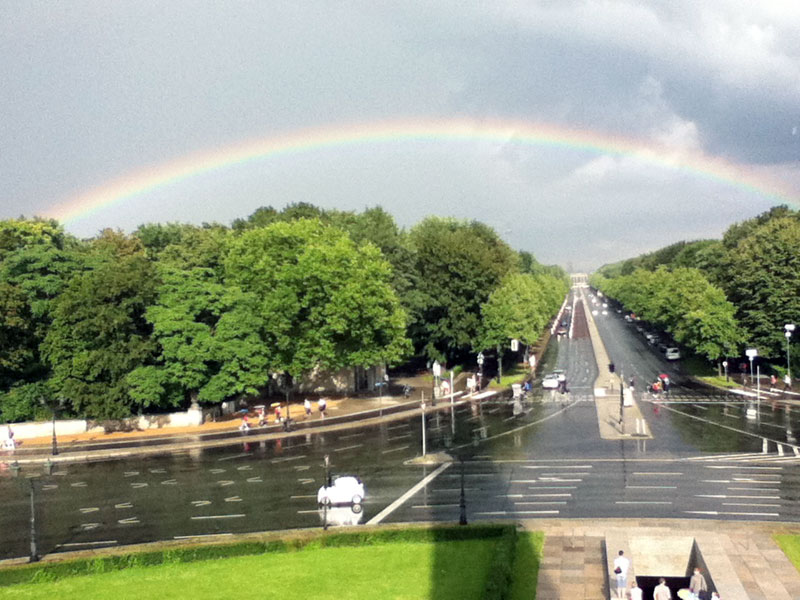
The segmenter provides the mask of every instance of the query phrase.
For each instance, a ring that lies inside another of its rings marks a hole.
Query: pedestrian
[[[791,378],[789,374],[787,373],[784,377],[783,381],[784,385],[783,392],[786,392],[787,390],[791,391]]]
[[[629,381],[629,386],[631,389],[632,391],[635,387],[635,378],[633,377],[631,377]]]
[[[323,419],[325,418],[325,414],[327,406],[327,402],[325,398],[323,397],[318,400],[318,409],[320,414],[320,418]]]
[[[696,600],[707,600],[707,586],[706,581],[699,568],[695,567],[693,574],[690,580],[689,590],[692,598]]]
[[[659,580],[659,585],[655,587],[653,594],[653,600],[671,600],[671,593],[670,589],[666,585],[665,580],[662,576]]]
[[[632,587],[630,590],[630,600],[643,600],[643,591],[638,585],[637,581],[634,579],[632,582]]]
[[[775,374],[773,373],[770,377],[770,386],[769,390],[770,392],[774,392],[777,384],[777,378]]]
[[[274,408],[275,423],[278,424],[281,422],[281,409],[280,405],[279,405]]]
[[[245,413],[242,417],[242,421],[239,428],[241,432],[245,432],[249,430],[250,428],[248,417],[249,416]]]
[[[312,406],[310,401],[307,397],[304,401],[304,407],[306,418],[310,418],[312,411]]]
[[[625,600],[627,584],[627,575],[630,565],[629,559],[624,556],[623,550],[619,550],[618,556],[614,559],[614,571],[616,578],[617,595],[620,600]]]
[[[566,376],[564,372],[562,372],[558,374],[558,388],[561,393],[566,393],[567,385],[566,380]]]

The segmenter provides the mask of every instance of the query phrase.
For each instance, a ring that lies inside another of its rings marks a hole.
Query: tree
[[[187,399],[191,401],[219,402],[242,393],[256,394],[269,378],[269,348],[263,344],[259,335],[263,323],[257,316],[255,297],[246,295],[237,286],[225,286],[211,269],[196,267],[186,270],[165,266],[162,270],[157,302],[146,310],[145,316],[153,328],[153,340],[158,343],[159,355],[155,364],[144,365],[131,372],[128,378],[132,396],[141,406],[156,403],[176,405]]]
[[[480,350],[492,347],[498,344],[505,344],[508,339],[515,338],[526,344],[530,344],[537,340],[546,326],[557,311],[568,289],[563,281],[550,276],[534,277],[528,274],[512,274],[505,277],[499,288],[495,289],[481,309],[483,319],[480,339],[474,350]]]
[[[517,270],[519,257],[499,237],[494,230],[480,223],[430,217],[415,226],[410,234],[410,242],[414,257],[418,285],[411,300],[410,333],[416,349],[431,358],[440,360],[453,359],[463,356],[478,344],[482,305],[506,275]]]
[[[779,356],[784,346],[784,323],[800,323],[800,218],[795,214],[765,220],[762,224],[753,227],[731,247],[727,267],[726,289],[730,298],[737,307],[737,315],[747,333],[749,343],[756,346],[762,356]]]
[[[129,394],[128,374],[138,367],[153,362],[154,346],[150,338],[151,328],[144,318],[145,309],[155,298],[157,275],[138,240],[107,230],[93,242],[87,258],[89,269],[74,276],[54,303],[52,324],[42,345],[42,351],[53,372],[51,386],[55,393],[66,398],[76,412],[84,416],[98,418],[115,418],[128,416],[136,404]]]
[[[316,368],[333,369],[352,366],[369,366],[398,360],[409,350],[405,334],[405,315],[391,286],[391,267],[373,244],[356,245],[344,231],[323,224],[318,220],[301,219],[290,222],[278,222],[265,228],[249,230],[233,240],[226,264],[226,285],[235,285],[257,298],[257,309],[263,322],[262,339],[272,350],[272,368],[296,378]]]

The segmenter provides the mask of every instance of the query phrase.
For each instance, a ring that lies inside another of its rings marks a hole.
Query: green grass
[[[520,532],[516,541],[516,550],[512,573],[512,583],[510,600],[529,600],[535,598],[538,579],[538,571],[543,549],[544,537],[543,532]]]
[[[526,376],[530,371],[530,368],[520,363],[514,365],[509,369],[504,369],[504,373],[500,384],[497,383],[496,379],[493,379],[489,386],[490,389],[504,389],[515,383],[519,383],[523,381]]]
[[[310,544],[294,552],[254,555],[193,562],[128,568],[116,571],[69,577],[50,582],[21,584],[0,588],[0,598],[28,599],[71,598],[124,600],[128,598],[189,599],[282,598],[355,600],[392,598],[404,600],[430,598],[438,600],[481,598],[497,539],[476,539],[463,541],[386,543],[355,547],[321,547]]]
[[[800,570],[800,535],[784,534],[777,534],[773,537],[780,547],[799,572]]]

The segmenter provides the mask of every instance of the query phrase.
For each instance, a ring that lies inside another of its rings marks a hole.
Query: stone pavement
[[[543,531],[546,535],[537,588],[537,600],[585,599],[598,600],[609,598],[614,586],[612,564],[618,550],[623,548],[632,562],[632,572],[639,576],[669,576],[668,570],[675,568],[674,559],[659,552],[675,540],[691,538],[702,556],[701,561],[722,600],[800,600],[800,575],[771,537],[777,533],[800,534],[800,524],[703,520],[651,519],[545,519],[523,521],[524,529]],[[690,559],[687,554],[684,569],[688,568]]]

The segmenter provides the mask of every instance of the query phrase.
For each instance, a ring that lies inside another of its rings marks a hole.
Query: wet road
[[[596,374],[588,341],[580,335],[552,343],[545,366],[565,368],[570,382],[570,394],[541,394],[515,417],[513,405],[505,401],[472,402],[426,418],[428,451],[446,450],[458,460],[445,469],[409,465],[405,461],[421,454],[421,417],[336,432],[314,432],[280,441],[251,442],[244,436],[229,446],[130,460],[60,465],[49,476],[39,467],[25,467],[19,477],[0,470],[0,558],[27,556],[29,545],[29,476],[33,478],[41,553],[168,539],[213,536],[222,538],[240,532],[321,526],[325,514],[316,505],[316,492],[324,479],[323,456],[329,454],[332,474],[356,474],[363,479],[368,492],[361,511],[339,506],[326,514],[331,524],[364,524],[382,514],[383,521],[457,521],[459,514],[462,458],[468,520],[549,517],[664,517],[781,520],[800,521],[800,461],[792,441],[799,411],[780,404],[761,403],[757,419],[747,419],[748,400],[724,395],[704,397],[695,389],[676,387],[669,402],[639,404],[654,436],[652,440],[605,441],[600,439],[590,387]],[[614,314],[596,321],[612,358],[641,377],[669,366]],[[428,483],[409,493],[422,479],[437,472]]]

